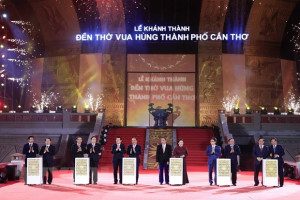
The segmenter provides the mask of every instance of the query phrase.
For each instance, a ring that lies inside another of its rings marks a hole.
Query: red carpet
[[[157,170],[141,170],[139,185],[132,186],[116,185],[112,184],[113,180],[112,173],[99,172],[99,178],[98,185],[73,185],[72,180],[72,171],[55,171],[52,185],[25,186],[23,181],[8,182],[8,184],[0,184],[1,200],[17,200],[21,199],[40,200],[46,199],[63,200],[137,200],[135,199],[150,200],[168,199],[177,200],[197,200],[201,199],[210,200],[261,200],[280,200],[284,199],[295,200],[300,196],[299,181],[285,180],[285,184],[283,188],[265,187],[261,186],[257,187],[253,187],[253,172],[242,172],[238,174],[238,185],[235,187],[227,187],[209,186],[207,172],[196,171],[196,168],[192,167],[194,170],[188,172],[190,184],[180,186],[158,185],[158,174]]]

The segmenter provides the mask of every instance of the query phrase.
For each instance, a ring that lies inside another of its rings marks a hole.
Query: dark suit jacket
[[[172,149],[171,145],[167,144],[166,145],[165,151],[163,154],[163,151],[162,144],[161,144],[157,146],[156,157],[156,162],[160,162],[158,163],[163,164],[169,162],[169,160],[172,156]]]
[[[231,151],[231,147],[230,145],[226,145],[225,148],[225,154],[226,158],[230,158],[231,160],[231,164],[236,164],[234,165],[238,164],[238,161],[237,156],[241,154],[241,153],[240,149],[238,145],[234,145],[233,147],[234,151],[234,153],[230,153]]]
[[[39,155],[39,149],[37,144],[35,143],[33,143],[32,148],[33,146],[33,151],[35,152],[29,152],[30,148],[29,143],[26,143],[23,147],[23,154],[25,154],[26,158],[24,159],[31,158],[35,158],[38,153]]]
[[[221,149],[217,144],[215,147],[215,153],[212,153],[212,145],[210,145],[207,147],[206,154],[208,157],[209,155],[208,160],[208,164],[212,164],[214,160],[216,160],[221,154]]]
[[[117,150],[117,144],[113,144],[112,147],[111,152],[113,155],[113,161],[115,161],[123,158],[125,153],[126,153],[125,145],[121,143],[120,146],[120,150],[117,151],[116,148]]]
[[[260,162],[256,159],[259,157],[264,158],[262,159],[266,159],[268,156],[268,151],[269,153],[268,147],[264,145],[263,150],[262,148],[262,153],[260,150],[259,145],[255,145],[253,152],[253,155],[255,159],[255,165],[258,165],[262,163],[263,162]]]
[[[141,147],[140,145],[136,145],[135,150],[135,154],[133,151],[133,145],[129,145],[127,149],[127,155],[128,153],[129,157],[133,157],[137,158],[137,162],[138,161],[140,160],[139,156],[141,153]]]
[[[280,145],[277,144],[275,149],[275,153],[273,147],[274,146],[269,146],[269,157],[271,153],[272,154],[271,158],[273,159],[277,159],[279,163],[284,163],[283,157],[285,154],[284,148]],[[277,154],[280,156],[278,158],[274,158],[274,155]]]
[[[49,152],[45,152],[46,145],[42,146],[39,154],[43,156],[43,161],[44,165],[51,167],[53,166],[53,161],[54,161],[53,157],[55,154],[55,146],[51,145],[49,147]]]
[[[99,153],[101,152],[101,145],[98,143],[95,144],[94,151],[96,151],[91,153],[92,147],[92,143],[91,143],[87,145],[87,152],[90,159],[90,162],[98,162],[100,157]]]
[[[73,162],[75,162],[75,158],[79,158],[84,157],[84,155],[86,152],[86,144],[85,146],[82,142],[80,146],[81,146],[81,151],[78,152],[78,148],[77,143],[74,143],[71,147],[72,154],[73,158]]]

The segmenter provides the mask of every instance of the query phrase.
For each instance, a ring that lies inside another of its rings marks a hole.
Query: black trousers
[[[89,181],[90,185],[92,183],[92,178],[93,180],[93,182],[96,183],[97,183],[98,179],[98,161],[90,161],[90,172]]]
[[[255,167],[254,172],[255,170],[254,175],[254,180],[255,184],[259,184],[258,175],[259,177],[259,172],[262,171],[262,162],[259,163],[261,164],[255,164]]]
[[[281,162],[278,162],[278,173],[280,181],[278,182],[280,182],[280,186],[283,186],[284,182],[284,177],[283,164],[285,163]]]
[[[232,184],[236,184],[237,178],[237,173],[238,165],[235,163],[231,163],[231,168],[232,178],[231,176],[232,180]]]
[[[119,182],[122,183],[122,158],[120,158],[118,159],[113,160],[113,169],[114,179],[114,183],[117,183],[118,181],[118,179],[117,174],[119,169]]]
[[[137,161],[136,166],[136,185],[138,183],[139,175],[139,171],[140,159],[135,160]]]
[[[48,165],[49,164],[44,163],[43,170],[43,184],[46,184],[47,181],[50,185],[52,183],[53,177],[52,170],[53,172],[53,167]],[[47,178],[47,171],[48,173],[48,181]]]

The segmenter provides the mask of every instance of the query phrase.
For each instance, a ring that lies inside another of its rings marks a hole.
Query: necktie
[[[165,153],[165,144],[163,147],[163,153]]]
[[[274,144],[273,149],[274,155],[275,153],[276,146]]]
[[[262,153],[262,146],[260,146],[260,150]]]

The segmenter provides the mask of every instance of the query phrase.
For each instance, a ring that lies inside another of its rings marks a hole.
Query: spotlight
[[[5,55],[3,53],[2,56],[3,60],[5,57]]]
[[[70,112],[74,113],[77,113],[77,106],[75,105],[72,106],[72,111]]]
[[[4,29],[6,27],[3,26],[0,28]]]
[[[49,105],[48,107],[47,105],[43,107],[43,113],[49,113]]]
[[[90,113],[90,110],[89,105],[85,105],[84,110],[85,113]]]
[[[6,76],[3,74],[1,74],[0,77],[3,78]]]
[[[261,107],[261,114],[267,114],[267,109],[265,107]]]
[[[5,34],[2,38],[2,39],[6,39],[6,38]]]
[[[3,106],[3,111],[4,113],[8,113],[9,111],[9,107],[6,105]]]
[[[1,83],[1,86],[4,87],[6,85],[3,83]]]
[[[5,13],[3,13],[2,16],[3,18],[7,18],[7,14]]]
[[[3,68],[6,66],[3,64],[0,66]]]
[[[58,106],[56,109],[56,113],[62,113],[63,111],[63,110],[62,106]]]
[[[23,111],[22,106],[20,105],[18,105],[16,112],[18,113],[22,113]]]
[[[239,112],[239,108],[237,107],[235,107],[234,110],[234,114],[241,114]]]
[[[294,113],[294,110],[290,107],[288,107],[288,113],[286,114],[291,115],[295,114]]]
[[[280,109],[278,107],[274,107],[274,115],[280,115],[281,113],[280,114]]]
[[[2,45],[1,43],[0,48],[3,49],[4,47],[3,43]]]
[[[36,107],[35,106],[31,106],[29,112],[31,113],[35,113],[36,111]]]
[[[252,114],[252,109],[250,107],[246,107],[246,114]]]

